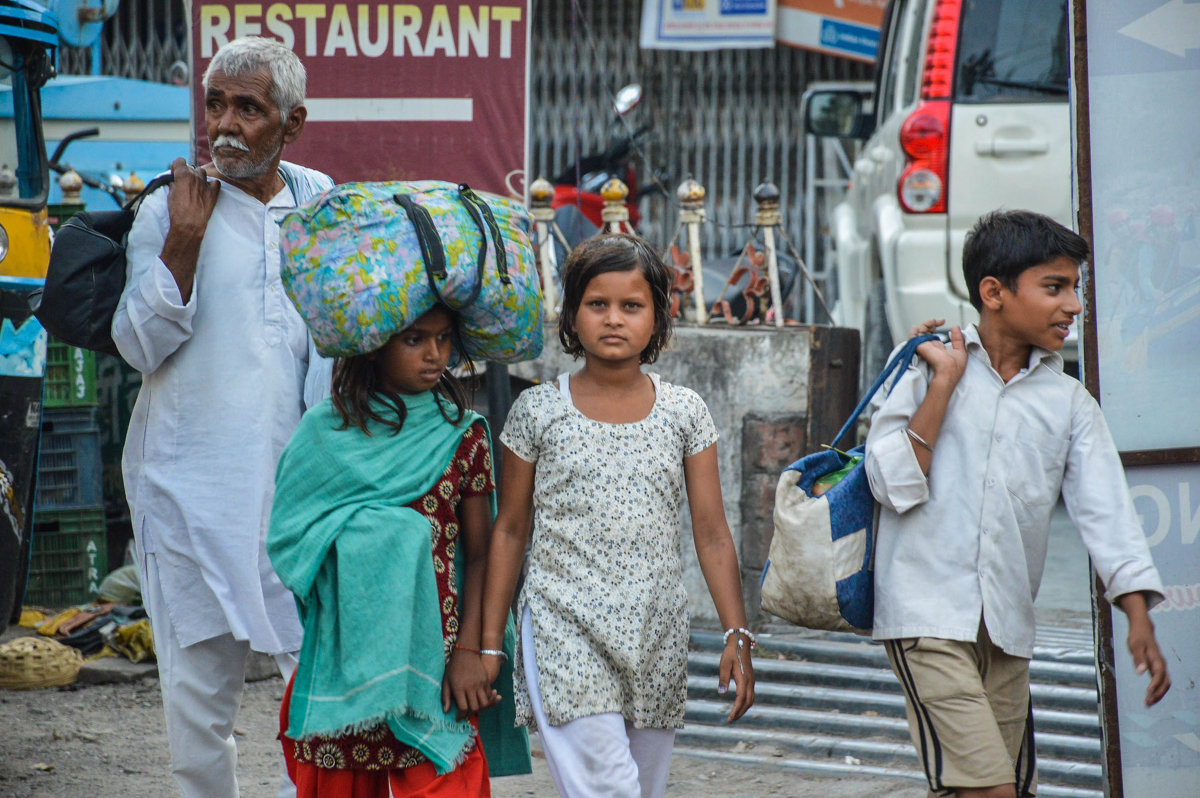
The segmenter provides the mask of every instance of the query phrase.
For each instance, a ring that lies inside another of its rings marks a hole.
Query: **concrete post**
[[[135,198],[146,188],[143,180],[137,176],[135,172],[131,171],[129,177],[122,182],[121,189],[124,199],[126,203]]]
[[[771,303],[775,316],[775,326],[782,328],[785,323],[786,309],[783,305],[775,240],[775,234],[781,223],[781,215],[779,205],[780,191],[771,181],[765,181],[754,189],[753,196],[757,204],[755,216],[755,226],[763,230],[768,270],[768,278],[771,294]]]
[[[708,315],[704,292],[699,226],[706,221],[706,216],[703,201],[706,191],[702,184],[690,177],[680,184],[677,190],[677,197],[680,202],[679,218],[686,231],[689,257],[689,267],[693,276],[693,295],[695,307],[695,323],[701,325],[707,324]]]
[[[604,206],[601,213],[603,224],[601,233],[627,233],[633,235],[637,234],[629,221],[629,213],[626,201],[630,191],[624,182],[616,178],[609,178],[601,188],[600,193],[604,200]]]
[[[553,185],[544,178],[540,177],[530,185],[530,210],[535,226],[535,244],[537,248],[544,302],[545,317],[547,321],[556,321],[558,317],[557,283],[553,260],[553,249],[552,230],[556,227],[554,210],[551,205],[554,192]]]

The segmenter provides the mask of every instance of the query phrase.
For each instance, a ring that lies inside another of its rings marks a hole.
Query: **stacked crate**
[[[100,431],[97,420],[96,371],[94,353],[51,340],[48,347],[44,392],[44,408],[35,501],[32,553],[25,603],[53,607],[62,607],[89,601],[98,593],[99,583],[107,571],[105,515],[103,500]]]

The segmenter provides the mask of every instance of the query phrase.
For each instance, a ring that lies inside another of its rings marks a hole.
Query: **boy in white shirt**
[[[1129,616],[1128,645],[1138,671],[1151,673],[1146,705],[1157,703],[1171,685],[1147,610],[1162,600],[1162,585],[1131,502],[1119,457],[1097,403],[1077,380],[1063,374],[1060,354],[1070,325],[1082,309],[1078,299],[1079,266],[1089,253],[1084,239],[1043,215],[1014,210],[983,216],[964,242],[963,268],[973,305],[981,312],[979,324],[951,330],[949,347],[929,341],[873,418],[864,462],[873,492],[881,506],[876,554],[874,638],[885,642],[891,663],[905,691],[909,726],[933,796],[968,798],[1022,798],[1035,794],[1036,782],[1029,676],[1035,629],[1033,604],[1043,572],[1051,516],[1060,493],[1112,601]],[[925,333],[943,323],[934,319],[917,330]]]

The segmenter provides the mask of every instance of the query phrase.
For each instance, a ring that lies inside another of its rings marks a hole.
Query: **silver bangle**
[[[495,649],[482,649],[478,652],[482,655],[498,656],[502,658],[506,661],[508,660],[508,655],[504,651]]]
[[[916,443],[932,454],[934,450],[933,446],[926,441],[918,434],[909,427],[906,427],[907,435]]]

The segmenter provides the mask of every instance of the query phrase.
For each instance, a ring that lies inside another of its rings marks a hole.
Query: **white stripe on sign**
[[[469,98],[310,98],[305,101],[308,122],[337,122],[360,121],[469,122],[473,120],[473,99]]]

